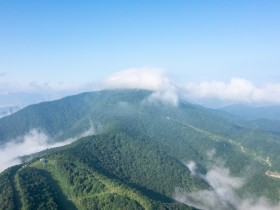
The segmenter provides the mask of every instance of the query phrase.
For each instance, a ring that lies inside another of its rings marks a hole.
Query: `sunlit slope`
[[[0,119],[0,145],[24,135],[34,128],[44,132],[52,139],[63,139],[70,136],[79,134],[88,130],[92,124],[91,119],[87,118],[92,112],[98,115],[105,111],[106,105],[110,104],[114,104],[120,101],[126,100],[137,103],[140,103],[142,99],[151,93],[147,91],[131,91],[105,91],[85,93],[68,97],[58,100],[49,102],[45,102],[38,104],[29,106],[9,116]]]
[[[229,170],[235,176],[246,178],[246,183],[238,194],[250,194],[260,196],[265,196],[275,201],[279,200],[280,180],[266,175],[267,170],[280,172],[279,149],[280,138],[277,134],[247,127],[221,112],[190,104],[181,100],[177,107],[158,100],[151,101],[146,99],[152,94],[148,91],[136,90],[120,90],[116,91],[105,91],[86,93],[52,102],[44,103],[28,107],[31,111],[23,110],[1,120],[0,128],[5,131],[3,136],[16,136],[24,134],[33,128],[39,128],[49,135],[51,141],[57,141],[76,136],[92,127],[96,135],[85,138],[65,147],[62,151],[51,150],[39,154],[49,160],[49,166],[40,169],[49,171],[53,180],[58,179],[67,175],[71,176],[73,180],[80,179],[73,177],[79,176],[76,168],[83,167],[109,179],[122,184],[153,201],[166,202],[173,202],[172,197],[177,186],[188,191],[194,191],[198,189],[205,189],[209,187],[203,180],[193,177],[185,165],[190,161],[194,161],[199,165],[198,169],[201,174],[205,174],[212,164],[217,161]],[[28,126],[24,125],[13,134],[11,124],[24,123],[26,120]],[[81,195],[75,195],[72,199],[75,206],[77,206]],[[59,187],[63,192],[72,186],[67,183]],[[65,164],[68,168],[67,173],[62,171]],[[32,167],[39,167],[38,162]],[[83,181],[77,181],[76,188],[79,184]],[[3,142],[9,140],[2,137]],[[36,117],[27,113],[32,112]],[[59,165],[59,161],[65,161]],[[47,108],[50,104],[52,108]],[[67,196],[72,194],[66,193]]]
[[[280,139],[278,133],[269,132],[268,128],[264,130],[251,128],[241,123],[236,123],[236,120],[229,117],[221,112],[190,104],[181,100],[176,107],[157,101],[153,103],[149,103],[147,99],[152,92],[140,90],[108,90],[96,92],[85,93],[50,102],[46,102],[39,104],[30,106],[10,116],[0,119],[0,144],[10,141],[26,134],[33,129],[37,129],[44,132],[50,137],[49,141],[60,141],[64,139],[76,137],[91,130],[91,134],[101,133],[112,126],[122,124],[131,119],[131,121],[137,123],[134,118],[141,118],[147,122],[150,126],[154,126],[159,121],[165,121],[169,118],[170,122],[166,125],[169,129],[173,127],[183,127],[196,131],[202,130],[220,136],[228,141],[230,139],[252,152],[257,153],[261,158],[265,159],[269,156],[272,161],[272,166],[280,171],[280,158],[278,154],[280,146]]]
[[[172,198],[174,186],[181,187],[189,191],[208,186],[191,176],[189,171],[182,163],[160,151],[155,150],[156,145],[147,145],[135,140],[123,133],[110,133],[98,136],[93,136],[82,139],[64,150],[44,157],[44,167],[42,160],[36,159],[19,167],[12,167],[1,174],[1,180],[12,180],[3,182],[0,198],[5,202],[2,209],[11,209],[15,206],[25,209],[118,209],[190,209],[186,206],[175,202]],[[3,193],[7,190],[9,194]]]

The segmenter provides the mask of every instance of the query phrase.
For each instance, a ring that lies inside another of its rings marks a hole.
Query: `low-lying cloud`
[[[253,82],[243,78],[232,78],[229,82],[219,81],[206,81],[198,83],[194,83],[190,82],[181,87],[185,90],[185,91],[188,96],[192,98],[199,99],[216,99],[221,101],[239,103],[245,103],[268,104],[280,104],[280,84],[270,83],[258,86],[254,85]]]
[[[33,129],[27,134],[23,136],[11,141],[7,143],[2,147],[0,149],[0,172],[11,166],[16,165],[21,163],[20,156],[28,155],[45,150],[45,149],[58,147],[66,145],[71,143],[73,142],[78,138],[73,138],[66,140],[62,142],[53,143],[49,143],[50,141],[49,137],[43,132],[37,129]],[[92,134],[87,131],[86,135]]]
[[[271,204],[267,198],[263,197],[255,199],[252,197],[241,197],[235,192],[238,190],[244,185],[246,180],[242,178],[233,176],[230,173],[229,169],[222,166],[215,165],[204,175],[196,172],[196,164],[192,161],[185,165],[188,167],[192,174],[201,178],[210,185],[210,189],[202,190],[191,192],[187,192],[182,189],[178,188],[175,191],[174,195],[174,199],[180,202],[199,209],[214,210],[226,210],[230,209],[237,210],[273,210],[280,209],[280,204],[276,205]]]
[[[178,100],[178,96],[176,88],[164,71],[161,69],[142,67],[144,68],[134,68],[118,72],[109,77],[103,81],[102,86],[105,89],[121,89],[125,88],[132,89],[141,89],[155,91],[148,100],[149,101],[159,100],[170,103],[177,106]]]
[[[51,144],[47,142],[49,142],[49,137],[44,133],[38,130],[34,129],[35,130],[32,130],[27,134],[22,137],[7,143],[1,148],[0,149],[0,172],[11,166],[22,163],[19,157],[20,156],[27,155],[42,151],[48,148],[60,147],[61,146],[72,143],[75,139],[70,139],[65,141]]]

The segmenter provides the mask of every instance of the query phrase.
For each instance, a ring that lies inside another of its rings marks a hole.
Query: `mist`
[[[210,185],[210,189],[200,190],[191,192],[187,192],[180,188],[176,188],[174,194],[174,199],[180,202],[185,204],[199,209],[214,210],[227,210],[231,209],[236,210],[280,210],[280,203],[276,204],[272,204],[267,198],[263,197],[253,197],[253,195],[244,197],[238,196],[240,195],[236,192],[240,189],[245,185],[247,179],[240,177],[232,176],[229,169],[223,166],[223,164],[219,165],[215,164],[209,169],[205,175],[196,172],[196,166],[195,162],[191,161],[186,164],[192,175],[198,177],[202,179]]]
[[[95,130],[92,126],[87,130],[78,136],[62,141],[63,142],[50,143],[50,138],[43,132],[39,129],[33,129],[28,133],[22,136],[10,141],[0,148],[0,172],[4,171],[5,169],[14,165],[21,164],[20,156],[28,155],[45,150],[51,148],[60,147],[71,143],[82,137],[95,134]]]

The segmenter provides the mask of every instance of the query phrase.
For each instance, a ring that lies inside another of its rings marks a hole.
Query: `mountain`
[[[222,108],[219,110],[223,111],[231,116],[236,118],[243,127],[246,127],[251,129],[260,130],[272,133],[279,135],[280,133],[280,106],[275,105],[273,106],[267,106],[259,107],[237,104],[233,105],[230,105]]]
[[[258,107],[246,105],[238,104],[233,104],[235,105],[231,105],[221,108],[220,110],[224,111],[232,115],[244,120],[256,120],[263,119],[276,120],[280,120],[280,106],[275,105],[273,106],[266,106]]]
[[[180,162],[163,154],[159,154],[149,151],[149,146],[142,145],[124,134],[112,132],[105,135],[95,136],[90,136],[80,140],[63,151],[57,152],[42,159],[35,159],[25,165],[17,166],[3,172],[0,177],[2,181],[1,192],[10,192],[1,194],[0,199],[1,203],[5,203],[2,209],[24,208],[25,209],[140,209],[191,209],[184,205],[176,203],[164,194],[172,193],[172,185],[184,185],[189,188],[195,185],[195,179],[191,177],[187,168]],[[189,182],[183,181],[185,179],[189,180]],[[144,153],[151,153],[147,155]],[[157,172],[156,167],[159,168]]]
[[[21,207],[25,209],[154,209],[188,209],[192,208],[205,209],[205,202],[212,199],[210,209],[241,209],[240,205],[252,204],[255,198],[265,198],[275,206],[280,198],[280,180],[271,176],[269,171],[280,172],[280,137],[277,133],[247,126],[221,111],[194,105],[182,100],[175,106],[151,97],[152,92],[141,90],[105,90],[96,92],[85,93],[50,102],[45,102],[27,107],[7,117],[0,119],[0,143],[4,146],[15,141],[19,144],[30,130],[37,129],[47,135],[49,143],[60,142],[76,137],[80,139],[73,143],[59,148],[50,149],[22,158],[27,162],[10,168],[0,174],[0,201],[3,205],[2,209],[17,209]]]
[[[116,111],[109,106],[113,106],[117,103],[127,100],[136,103],[140,103],[142,99],[151,93],[147,91],[139,91],[136,95],[131,91],[103,91],[99,92],[85,93],[74,96],[63,98],[65,99],[49,102],[43,102],[39,104],[29,106],[8,117],[0,119],[0,145],[10,140],[26,134],[33,129],[39,129],[45,133],[54,141],[62,140],[68,137],[72,137],[86,131],[91,128],[96,130],[102,123],[107,124],[108,122],[106,118],[113,117],[111,111]]]
[[[20,107],[16,106],[3,106],[5,107],[0,107],[0,118],[10,115],[14,113],[19,110],[20,110]]]

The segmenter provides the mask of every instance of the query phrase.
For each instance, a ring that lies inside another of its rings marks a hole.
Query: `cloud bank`
[[[222,166],[215,165],[204,175],[195,172],[196,164],[192,161],[185,165],[188,167],[192,174],[201,178],[208,183],[211,188],[206,190],[202,190],[191,192],[186,192],[182,189],[176,188],[174,195],[174,199],[180,202],[199,209],[214,210],[226,210],[230,209],[243,210],[273,210],[280,209],[280,204],[274,205],[270,203],[267,199],[263,197],[255,199],[251,197],[242,198],[235,192],[239,189],[245,184],[245,180],[239,177],[235,177],[231,175],[229,169]]]
[[[274,83],[269,83],[259,86],[254,85],[251,81],[241,78],[232,78],[229,82],[219,81],[206,81],[199,83],[194,83],[190,82],[182,86],[188,96],[192,98],[199,99],[216,99],[221,101],[237,103],[244,103],[267,104],[280,104],[280,84]]]
[[[147,101],[153,101],[158,100],[170,103],[177,106],[178,100],[178,96],[176,88],[164,71],[161,69],[142,67],[144,68],[134,68],[118,72],[107,78],[103,81],[102,86],[103,89],[121,89],[125,88],[132,89],[141,89],[155,91]]]
[[[280,83],[268,83],[257,86],[252,81],[242,78],[235,77],[230,79],[228,82],[222,81],[204,81],[196,83],[192,82],[187,82],[180,84],[172,81],[162,69],[158,69],[143,67],[145,68],[134,68],[115,73],[103,81],[103,88],[111,89],[120,88],[132,88],[145,89],[154,91],[153,98],[171,102],[173,105],[178,103],[179,94],[191,100],[205,103],[210,100],[215,101],[222,104],[227,103],[246,103],[260,105],[280,104]]]
[[[176,105],[179,99],[179,95],[184,97],[193,102],[208,105],[212,104],[215,106],[237,103],[246,103],[260,105],[265,105],[280,104],[280,83],[269,83],[258,85],[249,80],[244,78],[234,77],[227,81],[205,81],[197,82],[187,81],[182,83],[178,83],[170,78],[163,69],[143,67],[141,68],[132,68],[115,73],[98,83],[91,82],[82,84],[80,83],[75,84],[64,82],[41,82],[35,81],[28,83],[0,81],[0,106],[15,105],[22,107],[33,103],[37,103],[42,101],[58,99],[68,95],[76,94],[81,92],[105,89],[115,89],[130,88],[150,90],[154,92],[149,101],[161,101],[170,103]]]

